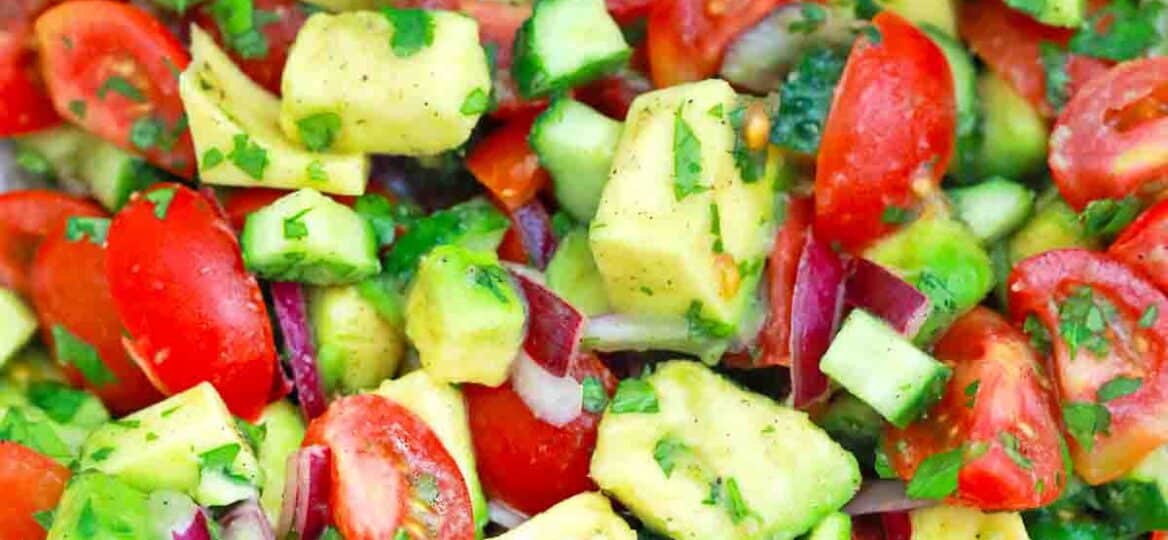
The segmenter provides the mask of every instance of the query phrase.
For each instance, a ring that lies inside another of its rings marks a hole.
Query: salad
[[[3,0],[0,10],[0,381],[0,540],[980,540],[1168,540],[1168,99],[1168,0]]]

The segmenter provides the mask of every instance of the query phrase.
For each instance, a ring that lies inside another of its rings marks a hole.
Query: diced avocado
[[[349,208],[312,189],[306,188],[284,196],[267,206],[248,215],[240,240],[245,266],[262,277],[280,281],[298,281],[318,285],[337,285],[354,283],[380,272],[376,235],[368,221]]]
[[[979,154],[980,173],[982,177],[997,176],[1016,179],[1023,179],[1041,170],[1046,163],[1049,128],[1037,110],[1005,81],[990,71],[985,71],[979,79],[978,88],[983,117],[981,146]]]
[[[861,465],[868,468],[873,467],[873,460],[885,422],[880,414],[858,398],[849,393],[840,391],[834,395],[826,407],[813,417],[814,421],[842,446],[856,456]]]
[[[238,430],[233,417],[214,388],[208,383],[201,384],[95,430],[85,442],[78,470],[95,470],[112,475],[132,486],[143,490],[170,489],[187,493],[202,505],[221,506],[256,495],[262,479],[258,463],[248,443]]]
[[[912,540],[1030,540],[1020,514],[1014,512],[984,513],[975,508],[941,505],[910,511]]]
[[[287,138],[305,143],[301,130],[307,119],[329,114],[335,123],[330,137],[332,150],[427,157],[457,147],[467,140],[473,127],[487,108],[492,87],[485,53],[479,41],[477,23],[470,17],[450,11],[389,11],[384,12],[318,13],[311,16],[301,28],[289,52],[282,83],[283,98],[279,121]],[[397,25],[405,25],[410,32],[397,32]]]
[[[604,187],[607,182],[616,146],[624,124],[607,117],[588,106],[569,98],[558,98],[535,120],[529,140],[541,163],[552,175],[555,195],[562,208],[575,219],[586,223],[594,217]]]
[[[607,313],[611,310],[607,297],[603,281],[592,254],[586,231],[574,230],[566,235],[561,240],[546,270],[547,284],[552,290],[586,315],[591,316]]]
[[[955,36],[951,29],[947,31],[926,23],[922,29],[939,47],[946,58],[953,78],[957,111],[956,133],[954,155],[949,167],[948,173],[965,183],[975,182],[981,179],[977,162],[980,137],[979,114],[977,86],[977,71],[970,53]],[[938,0],[937,5],[946,3]]]
[[[1051,188],[1039,197],[1034,214],[1009,240],[1008,249],[1010,263],[1014,264],[1028,257],[1054,249],[1077,247],[1094,249],[1099,247],[1099,240],[1087,234],[1077,214],[1061,197],[1055,188]]]
[[[879,5],[907,19],[918,26],[929,25],[944,31],[948,36],[956,38],[957,34],[957,16],[954,4],[956,0],[880,0]]]
[[[731,329],[739,323],[750,297],[754,294],[773,229],[773,175],[766,175],[752,183],[744,182],[733,157],[736,136],[726,115],[738,104],[733,89],[722,80],[707,80],[641,94],[632,104],[614,159],[611,174],[589,233],[592,250],[614,311],[636,315],[681,318],[695,306],[700,317]]]
[[[608,499],[601,494],[589,492],[576,495],[560,502],[506,533],[496,538],[496,540],[545,540],[553,537],[559,540],[636,540],[638,536],[621,517],[614,512]]]
[[[861,309],[855,309],[849,314],[821,361],[820,367],[823,372],[898,427],[904,428],[940,397],[951,374],[951,369],[922,351],[881,320]]]
[[[313,153],[285,138],[279,127],[280,100],[247,77],[204,31],[195,26],[191,32],[193,61],[180,77],[180,92],[188,117],[199,166],[200,181],[215,185],[293,189],[312,187],[324,192],[346,195],[363,194],[369,175],[369,159],[362,154]]]
[[[1151,454],[1121,479],[1096,487],[1096,494],[1110,520],[1122,531],[1128,534],[1141,534],[1155,530],[1168,530],[1168,446],[1163,446]]]
[[[1021,226],[1030,215],[1034,205],[1035,194],[1024,185],[1001,178],[994,178],[972,186],[952,189],[948,191],[958,216],[981,242],[989,244],[1009,234]]]
[[[852,525],[850,516],[842,512],[836,512],[829,515],[817,524],[808,535],[804,536],[804,540],[851,540],[852,536]]]
[[[169,174],[150,165],[145,161],[104,140],[89,136],[84,147],[78,151],[79,174],[89,187],[91,195],[109,211],[115,212],[124,206],[134,192],[140,191],[154,183],[174,180]]]
[[[1040,22],[1048,25],[1072,28],[1080,26],[1083,22],[1087,12],[1087,0],[1045,0],[1038,2],[1031,0],[1006,0],[1006,4],[1018,10],[1028,14]]]
[[[611,404],[602,417],[589,474],[605,492],[615,497],[649,527],[677,540],[744,540],[794,537],[805,532],[845,504],[858,489],[861,478],[855,458],[812,423],[804,413],[779,405],[763,396],[746,391],[701,364],[688,361],[672,361],[657,365],[657,370],[636,385],[638,409],[626,410]],[[622,389],[618,389],[614,403],[621,401]]]
[[[97,473],[84,473],[71,478],[56,509],[47,540],[117,540],[153,538],[152,516],[149,510],[147,493],[108,475]]]
[[[436,248],[422,258],[415,280],[408,294],[406,309],[406,333],[418,351],[421,364],[436,380],[447,382],[471,382],[496,387],[506,380],[512,361],[519,350],[524,336],[526,309],[508,273],[499,263],[494,252],[474,251],[452,245],[444,245]]]
[[[487,505],[477,473],[465,401],[459,391],[450,385],[437,381],[424,370],[418,370],[397,379],[385,381],[376,392],[405,407],[424,421],[437,436],[458,465],[471,497],[476,526],[480,533],[489,520]]]
[[[299,410],[285,399],[268,405],[264,410],[258,422],[264,436],[259,443],[257,458],[262,475],[260,503],[266,515],[272,523],[278,523],[282,509],[284,489],[287,478],[287,459],[300,448],[305,432],[305,425]]]
[[[309,316],[317,347],[317,360],[326,392],[333,394],[349,394],[373,388],[396,373],[405,351],[405,338],[402,326],[391,324],[381,317],[372,303],[362,297],[355,286],[312,288],[308,299]]]
[[[35,315],[19,296],[15,292],[8,289],[0,288],[0,320],[5,321],[0,327],[0,368],[4,365],[31,339],[37,328],[37,320]]]
[[[626,42],[620,28],[609,13],[603,0],[535,0],[531,16],[520,28],[514,41],[514,56],[511,72],[521,94],[529,99],[545,96],[555,91],[567,90],[619,68],[631,55],[631,49]]]
[[[17,162],[21,164],[21,153],[37,157],[38,165],[47,165],[47,174],[58,179],[78,179],[78,152],[93,139],[85,131],[67,123],[60,126],[24,135],[14,138],[17,155]]]

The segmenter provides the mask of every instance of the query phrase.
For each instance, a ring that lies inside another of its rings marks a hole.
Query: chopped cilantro
[[[621,381],[618,385],[610,406],[611,412],[615,414],[632,413],[655,413],[659,411],[659,406],[655,392],[651,384],[646,380],[639,378],[629,378]]]
[[[967,397],[967,401],[965,405],[968,408],[972,408],[975,404],[976,396],[980,386],[980,380],[975,380],[968,385],[963,389],[963,394]]]
[[[770,141],[778,146],[805,154],[814,154],[819,148],[823,129],[831,104],[834,90],[842,74],[847,56],[829,47],[819,46],[805,52],[779,89],[780,96],[779,109],[771,129]]]
[[[1097,356],[1105,355],[1110,348],[1105,334],[1108,326],[1116,317],[1115,307],[1103,297],[1095,298],[1093,289],[1087,286],[1079,287],[1059,305],[1059,332],[1069,349],[1071,359],[1075,358],[1080,348],[1085,348]]]
[[[509,280],[505,270],[501,267],[496,265],[482,265],[480,266],[472,266],[471,271],[473,275],[474,282],[487,290],[500,302],[509,304],[510,300],[504,288],[508,286]]]
[[[1063,418],[1069,433],[1083,449],[1089,452],[1092,450],[1096,434],[1106,434],[1110,427],[1111,415],[1107,408],[1099,404],[1086,402],[1070,402],[1063,405],[1062,410]]]
[[[120,420],[115,420],[110,422],[110,426],[111,425],[119,427],[126,429],[136,429],[141,426],[141,422],[138,420],[132,420],[122,419]]]
[[[355,201],[353,209],[369,223],[377,238],[378,246],[390,246],[394,241],[397,234],[397,225],[392,204],[383,196],[369,193],[361,196]]]
[[[128,80],[120,76],[115,75],[107,78],[101,86],[97,89],[96,94],[98,98],[104,99],[109,92],[112,91],[123,96],[132,101],[142,103],[146,101],[146,98],[141,91]]]
[[[1048,0],[1005,0],[1005,3],[1012,8],[1025,13],[1034,17],[1038,17],[1042,15],[1046,7]]]
[[[221,164],[224,160],[224,155],[220,149],[212,147],[203,153],[202,160],[202,170],[209,170]]]
[[[1121,377],[1116,377],[1101,385],[1097,391],[1097,402],[1104,403],[1136,393],[1141,387],[1143,380],[1140,378]]]
[[[827,18],[827,10],[819,4],[808,2],[804,2],[800,7],[802,19],[791,23],[788,28],[791,32],[808,34],[813,33],[823,25]]]
[[[886,224],[904,224],[910,222],[916,217],[915,213],[910,209],[894,206],[888,206],[884,208],[881,217],[881,221]]]
[[[731,126],[735,134],[735,141],[732,153],[736,167],[739,171],[744,182],[753,183],[764,177],[767,161],[767,153],[766,149],[751,150],[746,141],[743,127],[748,109],[747,105],[743,104],[735,108],[729,115]]]
[[[269,51],[269,45],[266,37],[259,28],[266,24],[280,19],[277,15],[256,9],[253,0],[216,0],[211,6],[211,13],[225,39],[226,45],[237,52],[243,59],[252,59],[265,58]]]
[[[1002,445],[1003,450],[1010,459],[1020,468],[1027,470],[1032,469],[1032,461],[1021,453],[1019,440],[1014,434],[1007,431],[1004,431],[999,434],[999,441]]]
[[[243,450],[239,443],[228,443],[200,453],[198,457],[202,473],[215,472],[220,473],[229,479],[243,483],[251,483],[247,479],[234,471],[234,464],[238,455]]]
[[[735,331],[735,326],[719,321],[705,318],[702,314],[703,307],[701,302],[695,300],[690,303],[685,315],[685,319],[687,324],[688,334],[691,339],[717,339],[726,338],[732,335]]]
[[[676,113],[674,125],[673,155],[673,166],[674,180],[673,189],[676,200],[680,201],[690,195],[704,191],[709,188],[701,184],[702,171],[701,152],[701,143],[683,117],[680,106]]]
[[[922,461],[907,486],[906,492],[909,497],[919,499],[942,499],[953,493],[957,487],[959,471],[963,463],[963,450],[959,448],[950,451],[933,454]]]
[[[724,109],[723,104],[719,103],[709,109],[707,112],[710,116],[721,119],[724,118]]]
[[[11,407],[4,413],[3,420],[0,424],[0,441],[11,441],[27,447],[59,461],[67,461],[72,458],[72,453],[68,446],[61,440],[56,431],[45,419],[34,419],[27,416],[24,408],[18,407]]]
[[[663,437],[657,441],[653,453],[653,457],[666,477],[669,477],[676,465],[678,460],[684,452],[688,452],[688,447],[680,441],[671,437]]]
[[[1049,333],[1038,317],[1033,314],[1029,314],[1024,321],[1023,326],[1023,332],[1029,335],[1031,345],[1039,352],[1045,355],[1051,351],[1051,337]]]
[[[33,519],[41,526],[44,531],[49,531],[51,528],[55,518],[55,510],[50,509],[48,510],[43,510],[35,512],[32,515]]]
[[[105,243],[111,219],[105,218],[84,217],[74,216],[69,218],[66,225],[65,236],[68,241],[79,241],[83,239],[87,239],[94,244],[101,245]]]
[[[237,428],[244,437],[253,451],[258,453],[259,449],[267,435],[267,425],[263,424],[257,425],[236,417],[235,422]]]
[[[269,159],[266,150],[251,141],[247,134],[236,134],[233,139],[233,148],[227,157],[239,169],[255,180],[262,180],[266,169],[269,164]]]
[[[165,130],[163,123],[159,120],[146,115],[140,117],[132,124],[129,136],[132,144],[137,148],[141,150],[148,150],[156,146],[159,142]]]
[[[1155,325],[1155,324],[1158,319],[1158,304],[1150,304],[1141,315],[1138,321],[1139,328],[1150,328]]]
[[[897,479],[899,477],[893,468],[887,454],[881,446],[877,446],[875,452],[874,465],[874,469],[880,479]]]
[[[341,127],[341,119],[339,115],[333,112],[320,112],[300,119],[296,123],[301,141],[308,150],[315,152],[322,152],[331,148]]]
[[[46,156],[39,151],[29,148],[19,147],[15,156],[15,162],[19,168],[28,173],[37,176],[49,176],[53,171],[52,165]]]
[[[1073,53],[1116,61],[1130,60],[1141,56],[1160,39],[1156,23],[1166,5],[1153,1],[1143,1],[1138,8],[1133,0],[1111,0],[1104,8],[1094,11],[1067,44]]]
[[[861,19],[870,20],[881,11],[881,9],[876,0],[856,0],[854,6],[854,11],[856,18]]]
[[[328,182],[329,177],[326,171],[324,170],[323,165],[320,160],[314,160],[309,163],[306,169],[308,179],[315,182]]]
[[[434,22],[433,17],[427,10],[410,8],[406,9],[385,8],[381,11],[394,28],[391,40],[391,45],[394,55],[403,58],[411,56],[432,43],[434,36]]]
[[[97,516],[93,510],[91,500],[87,498],[79,515],[76,526],[76,530],[79,537],[86,539],[95,538],[99,530],[99,524]]]
[[[295,240],[305,238],[308,234],[307,226],[302,221],[303,216],[312,210],[311,206],[310,208],[306,208],[295,214],[283,220],[283,238],[290,240]]]
[[[68,103],[68,110],[79,120],[84,120],[87,112],[87,103],[83,100],[73,100]]]
[[[883,38],[880,30],[873,25],[866,25],[860,30],[868,40],[870,46],[879,46],[882,42]]]
[[[88,459],[94,462],[99,462],[104,461],[109,458],[112,454],[114,450],[112,447],[104,447],[96,450],[88,454]]]
[[[1117,234],[1137,217],[1141,209],[1141,203],[1136,197],[1130,196],[1123,199],[1103,199],[1090,202],[1084,210],[1079,214],[1078,218],[1083,225],[1086,234],[1095,237],[1108,238]]]
[[[709,205],[711,216],[711,221],[710,232],[714,238],[712,249],[714,253],[724,253],[724,248],[723,239],[721,231],[721,222],[719,213],[719,209],[716,203],[712,203]]]
[[[490,97],[488,93],[481,88],[476,88],[465,97],[460,109],[460,113],[464,115],[475,115],[483,113],[488,110],[490,103]]]
[[[74,389],[64,384],[50,381],[38,381],[30,384],[27,390],[29,401],[53,420],[62,424],[70,423],[87,400],[91,399],[90,395],[83,391]]]
[[[153,190],[145,194],[144,198],[154,204],[154,214],[159,219],[165,219],[168,213],[169,208],[177,191],[173,186]]]
[[[1045,73],[1045,94],[1048,104],[1056,110],[1061,110],[1069,98],[1069,87],[1070,79],[1067,69],[1067,54],[1059,45],[1049,42],[1041,42],[1040,47],[1040,59]]]
[[[58,360],[63,363],[74,365],[88,382],[96,387],[117,383],[118,379],[104,364],[97,351],[88,343],[80,339],[59,323],[52,327],[51,331],[56,350]]]
[[[403,527],[397,529],[393,538],[393,540],[410,540],[410,535],[406,529]],[[332,536],[327,538],[327,540],[341,540],[341,539],[335,528],[329,527],[321,538],[321,540],[325,540],[329,532],[332,531]]]
[[[608,396],[600,379],[594,376],[586,376],[582,382],[583,396],[583,407],[587,412],[599,413],[603,411],[608,402]]]

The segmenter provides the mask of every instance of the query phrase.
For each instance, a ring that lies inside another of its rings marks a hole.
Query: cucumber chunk
[[[338,285],[356,282],[380,272],[375,234],[369,222],[347,207],[311,189],[303,189],[281,198],[248,216],[241,237],[242,254],[246,267],[264,278],[281,281],[296,281],[318,285]]]
[[[648,527],[677,540],[740,540],[792,538],[804,533],[845,504],[858,489],[861,478],[855,458],[809,421],[806,415],[743,389],[697,362],[673,361],[661,364],[643,381],[642,401],[652,398],[657,406],[655,412],[623,412],[613,404],[602,417],[589,473],[602,489],[619,500]],[[614,403],[619,402],[622,390],[618,390]]]
[[[608,12],[604,0],[536,0],[531,17],[522,25],[515,39],[512,72],[520,93],[528,99],[540,97],[584,83],[616,69],[626,62],[632,53],[619,27]]]
[[[977,185],[949,190],[948,194],[955,205],[957,215],[983,244],[989,244],[1009,234],[1019,227],[1029,216],[1033,208],[1035,194],[1023,185],[1000,178],[993,178]]]
[[[262,476],[260,503],[268,519],[274,524],[279,523],[283,502],[284,490],[287,478],[287,466],[288,458],[299,449],[305,433],[305,426],[300,411],[285,399],[268,405],[264,410],[258,423],[264,433],[257,449],[257,457]]]
[[[0,367],[4,366],[31,338],[37,329],[37,320],[33,312],[16,293],[8,289],[0,288],[0,320],[5,321],[0,327]]]
[[[930,24],[924,24],[922,29],[939,47],[947,60],[954,84],[957,113],[955,153],[948,172],[962,182],[970,183],[981,179],[978,164],[978,144],[980,140],[977,83],[977,73],[972,56],[959,40],[955,39],[953,32],[942,30]]]
[[[560,540],[637,540],[637,535],[622,518],[613,511],[609,500],[599,493],[581,493],[560,502],[514,529],[494,539],[497,540],[543,540],[553,538]]]
[[[821,361],[821,370],[851,393],[869,405],[895,426],[904,428],[939,398],[951,373],[951,369],[920,350],[884,322],[863,310],[856,309],[849,314]]]
[[[95,473],[85,473],[72,478],[66,488],[56,509],[51,528],[48,534],[48,540],[109,540],[154,538],[147,494],[111,476]]]
[[[850,516],[842,512],[836,512],[826,517],[818,524],[814,528],[805,538],[805,540],[851,540],[852,536],[852,524]]]
[[[78,152],[79,174],[89,187],[91,195],[109,211],[116,212],[129,201],[132,194],[158,182],[172,181],[173,177],[165,172],[150,165],[140,158],[128,153],[114,145],[94,137]]]
[[[585,105],[569,98],[555,99],[550,107],[539,116],[532,127],[530,142],[541,163],[552,174],[555,197],[563,209],[579,221],[588,223],[595,215],[603,189],[608,180],[609,171],[623,124],[613,120]]]
[[[355,286],[312,288],[308,300],[309,318],[317,347],[317,359],[326,392],[330,394],[349,394],[374,388],[397,372],[405,351],[406,344],[403,328],[399,325],[392,324],[379,315],[373,303],[362,297]]]
[[[560,242],[546,270],[547,285],[555,292],[586,315],[593,316],[611,312],[603,280],[598,270],[589,245],[586,230],[574,230],[566,235]]]
[[[998,176],[1015,179],[1023,179],[1041,170],[1046,163],[1049,128],[1037,110],[1005,81],[988,70],[979,78],[978,89],[983,116],[981,148],[979,154],[980,173],[983,177]]]

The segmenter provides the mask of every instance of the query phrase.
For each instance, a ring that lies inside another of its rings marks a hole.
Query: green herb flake
[[[261,446],[267,435],[267,424],[256,425],[240,418],[236,418],[235,423],[238,430],[244,437],[253,452],[258,453]]]
[[[743,127],[748,109],[748,104],[742,104],[730,112],[729,119],[735,135],[735,140],[732,155],[736,167],[740,173],[743,181],[748,184],[756,182],[765,176],[767,162],[767,151],[763,149],[757,151],[750,149],[745,139],[745,133]]]
[[[792,32],[810,34],[818,30],[824,23],[827,19],[827,10],[821,5],[809,2],[804,2],[800,7],[802,19],[791,23],[788,28]]]
[[[57,382],[49,381],[38,381],[30,383],[27,393],[30,402],[45,413],[51,419],[62,424],[68,424],[73,420],[77,413],[87,401],[93,398],[87,393]]]
[[[1138,327],[1146,329],[1150,328],[1155,325],[1155,324],[1158,319],[1158,313],[1159,309],[1157,304],[1150,304],[1141,315],[1138,321]]]
[[[723,484],[723,501],[730,516],[733,523],[738,524],[753,513],[747,505],[739,489],[738,484],[735,478],[728,478]]]
[[[68,108],[77,120],[84,120],[87,112],[87,103],[83,100],[73,100],[68,103]]]
[[[400,58],[404,58],[414,55],[422,49],[432,44],[434,36],[434,18],[427,10],[410,8],[406,9],[384,8],[382,12],[394,29],[390,44],[394,54]]]
[[[322,164],[319,160],[313,160],[307,165],[306,172],[309,180],[315,182],[328,182],[329,177]]]
[[[333,112],[320,112],[300,119],[296,123],[301,141],[307,149],[313,152],[323,152],[332,147],[341,128],[341,119],[339,115]]]
[[[674,469],[679,459],[684,453],[689,451],[688,447],[680,441],[671,437],[663,437],[657,441],[653,453],[653,457],[666,477],[669,477]]]
[[[202,453],[198,456],[201,468],[205,470],[217,470],[226,472],[231,469],[236,460],[236,458],[242,449],[238,443],[228,443],[209,450]]]
[[[824,126],[832,101],[834,90],[842,74],[847,58],[846,54],[825,46],[817,46],[804,53],[794,68],[780,87],[780,100],[777,115],[774,119],[769,137],[770,142],[780,147],[800,153],[813,155],[818,151]]]
[[[398,528],[395,533],[393,540],[410,540],[410,535],[405,528]],[[336,533],[336,530],[330,527],[329,530],[333,531],[336,540],[341,540],[339,533]],[[326,540],[322,534],[321,540]]]
[[[600,379],[594,376],[586,376],[582,382],[583,396],[583,407],[587,412],[598,413],[602,412],[607,405],[608,401],[608,396]]]
[[[1020,468],[1026,470],[1032,469],[1032,461],[1021,453],[1019,440],[1014,434],[1007,431],[1004,431],[999,434],[999,440],[1006,455]]]
[[[908,485],[906,491],[909,497],[917,499],[942,499],[953,493],[957,489],[959,471],[963,463],[963,450],[959,448],[950,451],[933,454],[922,461]]]
[[[735,327],[724,322],[705,318],[702,314],[703,306],[701,302],[694,300],[689,306],[686,312],[685,317],[689,337],[694,340],[711,339],[722,339],[731,336],[735,331]]]
[[[702,171],[701,154],[701,143],[683,117],[681,107],[675,115],[673,149],[674,153],[673,162],[674,183],[673,188],[676,200],[681,201],[687,196],[705,191],[709,188],[701,184]]]
[[[92,243],[100,246],[104,244],[106,240],[111,219],[105,218],[83,217],[73,216],[68,219],[66,226],[65,235],[66,239],[73,242],[87,239]]]
[[[46,420],[27,417],[24,409],[17,407],[9,407],[3,415],[3,420],[0,424],[0,441],[11,441],[27,447],[59,461],[66,461],[72,458],[72,451],[59,437],[55,428]],[[29,409],[30,413],[36,411]]]
[[[115,75],[107,78],[101,86],[96,90],[96,96],[101,99],[104,99],[110,91],[117,93],[132,101],[140,103],[144,103],[146,99],[145,95],[135,86],[128,80],[120,76]]]
[[[1063,405],[1062,413],[1068,432],[1084,450],[1089,452],[1093,449],[1094,439],[1097,434],[1106,434],[1110,427],[1111,415],[1107,408],[1096,403],[1080,402],[1070,402]]]
[[[1058,44],[1043,41],[1040,45],[1040,59],[1045,75],[1045,96],[1049,105],[1056,110],[1061,110],[1066,103],[1070,96],[1069,86],[1070,82],[1070,77],[1067,70],[1068,55]]]
[[[166,187],[153,190],[145,194],[143,197],[154,205],[154,215],[159,219],[165,219],[168,213],[169,208],[177,191],[176,187]]]
[[[721,222],[719,212],[719,208],[716,203],[712,203],[709,205],[711,216],[711,221],[710,232],[714,239],[712,249],[714,253],[724,253],[724,246],[721,228]]]
[[[882,42],[883,38],[880,30],[873,25],[867,25],[862,28],[861,31],[868,41],[870,46],[879,46]]]
[[[269,45],[266,36],[259,28],[265,25],[280,19],[276,14],[256,9],[253,0],[216,0],[211,6],[211,13],[224,37],[227,47],[234,50],[244,59],[256,59],[268,57]]]
[[[247,134],[236,134],[233,139],[233,148],[227,157],[235,166],[255,180],[263,180],[264,172],[269,163],[268,152],[252,141]]]
[[[57,357],[60,362],[75,366],[89,383],[95,387],[100,387],[118,382],[117,377],[106,367],[95,348],[73,334],[62,325],[57,324],[52,327],[51,331]]]
[[[510,302],[510,298],[506,293],[505,287],[508,287],[508,278],[504,269],[495,265],[471,266],[474,283],[485,289],[500,302],[505,304]]]
[[[490,103],[490,97],[488,93],[481,88],[476,88],[465,97],[460,109],[460,113],[464,115],[471,116],[481,114],[488,110]]]
[[[980,386],[980,380],[975,380],[964,388],[963,393],[967,399],[965,406],[967,408],[973,408],[978,390]]]
[[[137,148],[141,150],[148,150],[158,145],[165,131],[165,127],[161,121],[155,118],[148,116],[139,117],[132,125],[129,136],[131,143]]]
[[[859,19],[870,20],[882,10],[876,0],[856,0],[854,4],[854,15]]]
[[[125,429],[136,429],[140,427],[142,423],[138,420],[126,419],[119,420],[115,420],[110,422],[111,425]]]
[[[1133,0],[1112,0],[1104,7],[1094,12],[1072,37],[1068,44],[1070,51],[1075,53],[1119,62],[1134,59],[1141,56],[1161,39],[1156,24],[1165,8],[1165,4],[1154,1],[1143,1],[1138,7]]]
[[[881,217],[881,221],[886,224],[894,225],[907,223],[916,218],[915,212],[910,209],[894,206],[888,206],[884,208]]]
[[[875,452],[874,465],[874,469],[880,479],[897,479],[899,477],[891,465],[890,459],[881,446],[877,446]]]
[[[155,441],[159,439],[159,437],[156,433],[152,432],[149,432],[145,434],[145,441],[150,442],[151,442]]]
[[[99,524],[97,516],[93,510],[91,500],[87,498],[79,515],[76,526],[76,530],[80,538],[87,539],[95,538],[99,530]]]
[[[283,220],[283,237],[288,240],[296,240],[304,238],[308,235],[308,228],[302,221],[303,216],[312,210],[312,208],[305,208],[299,212]]]
[[[1023,331],[1029,336],[1031,345],[1035,349],[1044,355],[1049,354],[1051,350],[1052,343],[1050,334],[1037,316],[1033,314],[1029,314],[1024,321],[1023,326]]]
[[[633,413],[655,413],[659,411],[659,406],[656,394],[652,386],[648,381],[638,378],[629,378],[621,381],[618,385],[610,406],[611,412],[616,414]]]
[[[1090,202],[1084,210],[1079,214],[1078,219],[1083,225],[1084,231],[1087,235],[1098,238],[1110,238],[1116,235],[1137,217],[1141,209],[1141,202],[1133,196],[1122,199],[1103,199]]]
[[[15,157],[16,165],[22,170],[30,174],[40,177],[44,177],[50,175],[53,171],[52,165],[46,156],[39,151],[29,148],[18,147]]]
[[[1081,348],[1085,348],[1098,357],[1104,356],[1109,350],[1110,345],[1105,335],[1109,324],[1116,319],[1116,311],[1113,305],[1104,298],[1095,296],[1093,289],[1087,286],[1079,286],[1059,306],[1059,332],[1069,349],[1070,356],[1073,360]]]
[[[356,200],[353,206],[354,211],[368,222],[374,231],[379,247],[392,245],[397,235],[397,219],[395,219],[394,207],[385,197],[375,194],[367,193]]]
[[[100,462],[104,461],[109,458],[112,454],[114,450],[112,447],[104,447],[99,449],[92,452],[88,455],[88,459],[94,462]]]
[[[1104,403],[1136,393],[1142,385],[1143,379],[1137,378],[1124,377],[1120,376],[1112,379],[1100,386],[1096,395],[1099,403]]]
[[[221,164],[224,160],[224,155],[220,149],[212,147],[203,153],[202,158],[202,170],[210,170]]]
[[[32,513],[32,517],[43,530],[49,531],[51,528],[55,518],[55,510],[50,509],[48,510],[43,510]]]
[[[707,112],[710,116],[720,119],[724,119],[724,109],[723,104],[719,103],[710,108]]]

